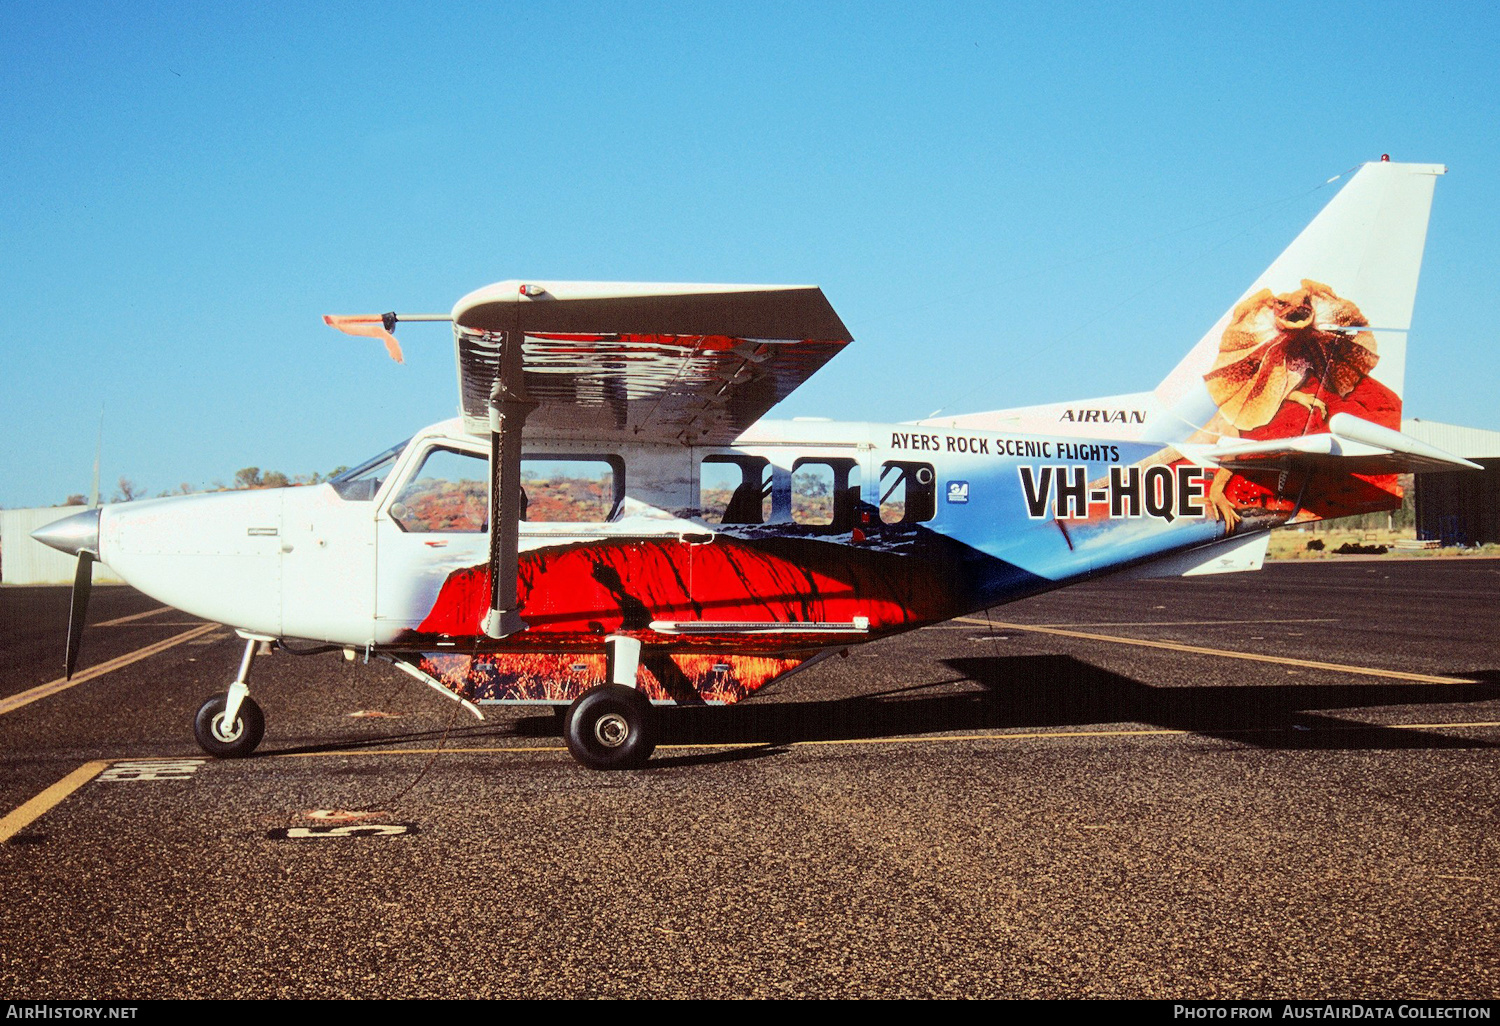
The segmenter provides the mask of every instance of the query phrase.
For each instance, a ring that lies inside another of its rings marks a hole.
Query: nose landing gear
[[[270,639],[259,636],[246,638],[246,646],[237,678],[225,694],[212,696],[203,702],[196,715],[194,725],[195,738],[204,751],[219,758],[239,758],[251,755],[264,735],[264,716],[259,706],[248,694],[248,683],[252,661],[262,645],[269,645]]]

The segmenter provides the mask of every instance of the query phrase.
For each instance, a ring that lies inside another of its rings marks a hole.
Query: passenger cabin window
[[[474,533],[487,531],[488,485],[488,463],[485,457],[449,449],[432,449],[425,457],[421,465],[402,487],[390,509],[390,516],[405,531],[417,533]]]
[[[624,467],[621,458],[613,456],[539,456],[524,456],[521,462],[522,502],[522,520],[533,522],[606,522],[614,516],[624,496]]]
[[[855,511],[860,499],[859,465],[853,459],[799,459],[793,464],[791,480],[791,518],[795,523],[828,527],[836,533],[853,527]]]
[[[931,464],[900,461],[883,463],[881,470],[879,512],[882,523],[899,524],[922,522],[934,519],[936,507],[935,475]]]
[[[700,469],[700,505],[703,519],[709,523],[732,524],[762,524],[770,518],[772,507],[772,482],[769,461],[760,457],[725,455],[704,456]]]

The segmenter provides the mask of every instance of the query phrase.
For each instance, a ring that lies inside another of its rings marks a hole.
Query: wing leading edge
[[[634,440],[726,445],[794,390],[851,341],[849,332],[817,286],[505,281],[462,298],[452,309],[462,414],[466,431],[481,435],[489,432],[489,400],[499,376],[504,345],[512,338],[522,340],[523,379],[518,390],[539,406],[527,418],[527,432],[576,439],[630,438]]]

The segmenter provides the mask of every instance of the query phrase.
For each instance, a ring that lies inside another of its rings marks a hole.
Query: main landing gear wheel
[[[601,770],[638,768],[645,764],[655,747],[651,703],[639,690],[620,684],[605,684],[588,689],[568,707],[563,732],[568,749],[578,761],[589,768]]]
[[[264,716],[258,704],[248,696],[243,699],[233,724],[226,724],[223,717],[227,702],[227,694],[219,694],[206,699],[196,715],[194,726],[195,737],[201,748],[210,754],[222,758],[238,758],[250,755],[259,744],[264,734]]]

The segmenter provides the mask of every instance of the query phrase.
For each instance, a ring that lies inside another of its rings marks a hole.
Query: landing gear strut
[[[211,696],[199,707],[194,724],[194,735],[202,749],[219,758],[239,758],[252,754],[264,735],[264,716],[259,706],[248,694],[248,682],[252,663],[259,647],[268,641],[264,637],[248,638],[237,678],[225,694]]]
[[[606,642],[609,683],[590,688],[568,707],[564,720],[564,739],[571,754],[586,767],[602,770],[638,768],[645,764],[655,747],[652,706],[648,698],[634,687],[640,656],[640,641],[624,636],[611,636]]]

